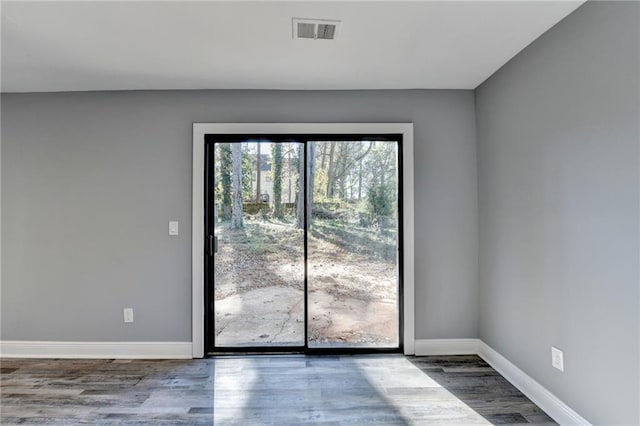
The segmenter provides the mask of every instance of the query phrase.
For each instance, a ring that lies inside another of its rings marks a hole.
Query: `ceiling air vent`
[[[293,18],[293,39],[309,39],[316,40],[320,39],[329,40],[333,40],[337,37],[340,21],[334,20],[312,19]]]

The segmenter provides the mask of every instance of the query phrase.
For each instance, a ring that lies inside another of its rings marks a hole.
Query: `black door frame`
[[[403,202],[403,135],[395,133],[353,134],[330,134],[326,133],[290,134],[286,133],[262,134],[257,133],[235,134],[212,134],[206,133],[205,139],[204,208],[204,305],[204,355],[234,354],[239,353],[245,354],[294,353],[317,354],[356,354],[379,353],[402,353],[404,346],[404,309],[403,276],[404,265]],[[303,187],[304,210],[307,211],[308,170],[307,162],[309,142],[324,141],[356,142],[361,141],[374,141],[397,142],[397,151],[398,207],[397,211],[398,229],[397,249],[398,283],[398,346],[390,348],[360,347],[328,347],[316,348],[308,346],[308,231],[307,214],[304,215],[304,287],[304,344],[299,346],[267,346],[215,347],[215,315],[214,250],[213,236],[215,232],[215,226],[211,201],[210,190],[215,184],[215,173],[210,172],[215,169],[212,147],[216,143],[241,143],[248,140],[268,140],[276,143],[291,142],[302,143],[304,147],[304,157],[305,183]]]

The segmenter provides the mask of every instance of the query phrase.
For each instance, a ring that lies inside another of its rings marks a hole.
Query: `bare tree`
[[[231,148],[232,152],[232,194],[233,204],[232,208],[231,229],[238,229],[243,228],[243,205],[242,194],[243,190],[242,183],[242,148],[240,143],[234,143]]]
[[[222,197],[223,207],[223,218],[227,220],[231,219],[232,195],[232,183],[231,185],[232,177],[232,161],[231,148],[230,144],[221,144],[221,168],[222,176],[221,181],[223,193]]]
[[[357,199],[360,200],[362,197],[362,181],[363,175],[362,177],[363,169],[363,157],[361,157],[359,161],[358,178],[358,195]]]
[[[337,142],[333,141],[330,143],[329,162],[327,176],[327,181],[326,194],[325,192],[327,198],[332,198],[333,196],[335,175],[334,161],[335,149]],[[323,158],[323,165],[324,163],[324,156]]]
[[[288,162],[287,173],[288,181],[287,202],[287,203],[291,203],[292,193],[292,171],[292,166],[291,153],[292,149],[291,148],[287,150]]]
[[[283,164],[282,145],[283,144],[274,142],[271,144],[272,150],[272,158],[271,165],[273,188],[274,217],[278,218],[282,218],[283,214],[282,203],[282,168]]]
[[[320,156],[321,158],[321,162],[320,169],[324,170],[325,169],[325,165],[327,154],[327,147],[328,147],[330,143],[324,142],[320,142],[322,149]]]
[[[305,221],[304,212],[304,196],[305,178],[304,155],[304,144],[298,144],[298,192],[296,196],[296,208],[297,224],[297,228],[304,229],[304,219]]]
[[[256,149],[257,153],[256,158],[256,198],[255,202],[259,203],[261,201],[260,197],[261,193],[261,146],[260,142],[256,142]]]
[[[307,179],[308,179],[307,190],[307,204],[306,202],[307,227],[311,228],[312,223],[313,199],[315,178],[316,148],[316,142],[308,142],[308,149],[307,170],[308,174]]]
[[[342,185],[344,185],[344,179],[353,172],[354,164],[361,162],[371,151],[374,145],[374,142],[370,141],[368,147],[364,148],[364,142],[352,144],[343,143],[342,146],[344,152],[341,156],[340,166],[334,173],[334,186],[336,181],[340,180]],[[344,186],[343,189],[343,194],[344,192]]]
[[[323,143],[321,154],[318,156],[321,158],[320,167],[326,174],[326,187],[322,189],[326,197],[330,199],[339,197],[347,199],[348,190],[352,190],[351,186],[356,184],[354,179],[357,174],[358,167],[362,167],[363,159],[368,156],[374,144],[374,141],[364,142],[347,142],[332,141]],[[359,193],[361,197],[362,191],[362,179],[360,177],[357,184],[360,186]],[[329,161],[324,161],[326,156]],[[326,163],[328,168],[323,168]]]

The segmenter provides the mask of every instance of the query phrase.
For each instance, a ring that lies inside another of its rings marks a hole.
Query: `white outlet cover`
[[[552,358],[552,366],[557,369],[561,371],[565,371],[564,370],[563,351],[557,348],[552,346],[551,350]]]
[[[133,310],[132,308],[124,308],[124,322],[127,323],[134,323]]]

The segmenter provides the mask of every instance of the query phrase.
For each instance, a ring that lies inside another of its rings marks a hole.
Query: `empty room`
[[[333,425],[504,424],[640,426],[640,1],[4,1],[0,1],[0,424]]]

